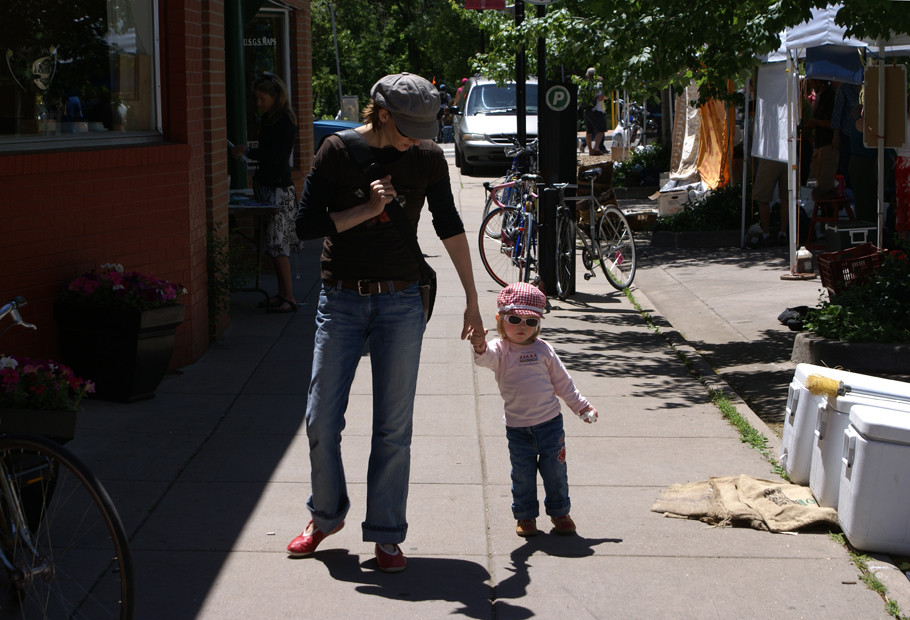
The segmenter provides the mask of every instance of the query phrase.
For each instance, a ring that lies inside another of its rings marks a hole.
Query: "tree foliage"
[[[334,117],[340,107],[338,80],[330,10],[334,6],[339,58],[341,86],[344,95],[355,95],[359,97],[362,109],[368,100],[370,88],[379,78],[390,73],[411,72],[451,87],[453,93],[461,78],[470,75],[469,58],[484,48],[486,36],[480,25],[482,21],[476,13],[462,9],[463,4],[454,0],[318,0],[312,4],[314,110],[317,118]]]
[[[552,5],[543,18],[529,13],[518,27],[510,17],[502,16],[492,25],[489,49],[475,57],[476,69],[497,79],[507,79],[510,71],[509,61],[522,46],[533,51],[539,38],[546,40],[548,76],[554,78],[583,73],[586,67],[594,65],[610,87],[626,89],[637,95],[662,89],[670,85],[682,86],[694,79],[698,83],[701,101],[710,96],[726,97],[726,80],[740,78],[758,63],[758,58],[780,47],[779,33],[809,18],[812,8],[827,6],[824,0],[601,0],[563,0]],[[848,34],[855,36],[885,36],[891,32],[904,33],[910,31],[910,12],[902,3],[879,0],[845,0],[836,22],[848,25]],[[528,54],[529,73],[535,71],[536,55]]]
[[[524,21],[518,26],[509,12],[464,10],[462,0],[315,0],[312,6],[314,103],[317,117],[334,116],[340,107],[330,8],[334,5],[342,89],[345,95],[357,95],[364,106],[373,83],[384,74],[408,70],[456,88],[461,78],[477,72],[502,81],[514,79],[516,53],[524,46],[528,75],[537,75],[537,42],[545,41],[548,77],[563,80],[594,65],[608,88],[628,89],[635,98],[670,86],[683,86],[696,79],[702,101],[709,96],[726,97],[727,79],[740,80],[758,63],[759,57],[780,47],[779,33],[809,18],[813,8],[828,6],[827,0],[560,0],[550,5],[541,18],[533,4],[526,3]],[[910,13],[905,2],[882,0],[844,0],[835,22],[846,27],[849,36],[876,38],[910,32]]]

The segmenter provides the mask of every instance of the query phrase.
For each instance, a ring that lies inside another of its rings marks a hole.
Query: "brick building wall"
[[[186,318],[178,330],[172,368],[188,364],[199,358],[209,346],[209,316],[207,248],[207,230],[220,223],[226,231],[228,194],[225,140],[224,2],[215,0],[177,0],[160,3],[162,117],[164,143],[101,149],[80,147],[63,151],[0,152],[0,182],[4,188],[0,211],[0,295],[3,301],[21,294],[30,301],[23,314],[40,330],[9,330],[0,344],[0,350],[29,356],[56,357],[56,333],[52,313],[53,298],[68,280],[107,262],[122,263],[126,269],[149,273],[184,285],[189,292],[182,300],[187,307]],[[299,0],[292,14],[291,57],[295,60],[297,104],[301,130],[300,159],[294,182],[300,182],[312,159],[309,0]],[[217,328],[223,330],[227,321],[222,319]]]

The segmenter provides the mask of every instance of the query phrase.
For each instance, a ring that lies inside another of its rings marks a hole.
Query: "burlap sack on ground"
[[[707,481],[685,484],[676,484],[662,491],[650,510],[670,516],[696,519],[714,525],[729,525],[743,522],[756,529],[774,532],[794,531],[808,526],[821,525],[838,526],[836,509],[819,506],[809,488],[780,481],[765,480],[742,475],[726,477],[712,477]]]

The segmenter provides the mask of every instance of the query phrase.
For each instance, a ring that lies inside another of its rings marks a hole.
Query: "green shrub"
[[[886,256],[880,269],[873,277],[861,283],[848,286],[831,299],[808,311],[804,328],[822,337],[849,342],[910,343],[910,326],[906,318],[910,313],[910,263],[905,254],[895,256]]]
[[[653,231],[662,230],[675,232],[692,231],[714,231],[740,229],[742,220],[742,185],[729,185],[713,191],[709,193],[702,198],[693,202],[686,202],[682,210],[669,216],[659,217],[652,227]]]

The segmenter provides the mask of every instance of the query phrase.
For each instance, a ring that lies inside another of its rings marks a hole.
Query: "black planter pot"
[[[98,309],[58,301],[54,307],[54,317],[58,327],[58,342],[61,362],[71,367],[77,376],[94,382],[96,386],[94,397],[104,400],[123,402],[133,402],[151,398],[167,371],[173,352],[176,330],[185,317],[185,307],[179,304],[146,311]]]
[[[66,443],[74,438],[77,419],[77,413],[73,411],[59,411],[36,409],[8,408],[0,408],[0,433],[6,433],[13,434],[20,433],[41,435],[62,444]]]

